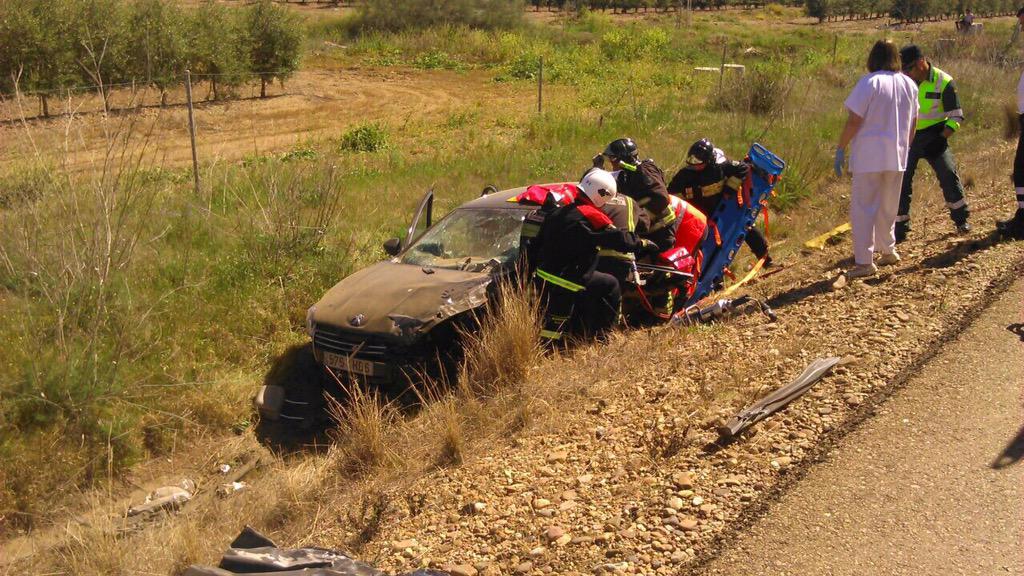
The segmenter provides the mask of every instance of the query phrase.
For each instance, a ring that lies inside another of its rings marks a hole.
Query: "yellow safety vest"
[[[943,123],[954,131],[959,129],[960,123],[964,118],[963,110],[959,108],[952,110],[945,110],[943,106],[942,95],[947,86],[952,80],[951,76],[938,68],[931,66],[928,77],[919,86],[919,112],[917,124],[917,130],[922,130]]]

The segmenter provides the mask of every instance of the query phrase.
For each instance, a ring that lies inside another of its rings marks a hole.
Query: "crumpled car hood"
[[[427,274],[422,267],[386,261],[361,270],[347,277],[328,291],[315,306],[313,322],[328,324],[355,332],[396,337],[408,342],[450,317],[485,304],[487,299],[487,288],[494,278],[491,274],[434,268]]]

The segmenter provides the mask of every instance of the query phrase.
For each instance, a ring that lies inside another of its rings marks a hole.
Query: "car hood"
[[[389,261],[379,263],[348,276],[328,291],[315,306],[313,320],[319,324],[329,324],[353,332],[397,337],[409,342],[446,319],[485,304],[487,299],[487,288],[494,279],[490,273],[468,272],[436,268],[427,268]]]

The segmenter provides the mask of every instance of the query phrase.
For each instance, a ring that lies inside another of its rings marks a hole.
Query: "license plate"
[[[324,364],[329,367],[364,376],[373,376],[375,372],[375,363],[371,361],[356,358],[329,352],[324,352]]]

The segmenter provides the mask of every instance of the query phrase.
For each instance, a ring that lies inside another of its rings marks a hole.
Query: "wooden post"
[[[832,64],[834,65],[836,62],[837,54],[838,38],[838,34],[835,34],[834,37],[833,49],[832,54]]]
[[[191,77],[190,70],[185,69],[185,78],[189,129],[191,144],[194,178],[194,192],[198,198],[200,191],[200,182],[197,151],[196,144],[196,137],[192,91]]]
[[[723,40],[723,47],[721,61],[719,70],[720,72],[720,76],[718,90],[718,94],[720,100],[722,96],[723,87],[724,75],[727,49],[728,44],[727,41]]]
[[[542,114],[543,98],[543,81],[544,59],[542,55],[539,60],[538,81],[538,89],[537,110],[538,114]]]

